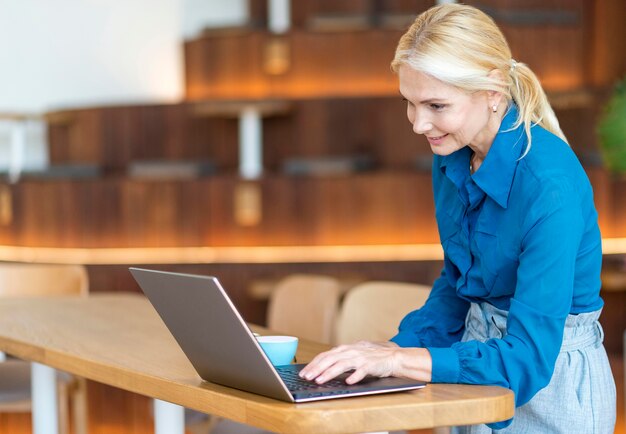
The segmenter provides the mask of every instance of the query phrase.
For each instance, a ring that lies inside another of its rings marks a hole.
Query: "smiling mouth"
[[[429,140],[439,140],[447,136],[449,134],[444,134],[444,135],[436,137],[432,136],[428,137]]]

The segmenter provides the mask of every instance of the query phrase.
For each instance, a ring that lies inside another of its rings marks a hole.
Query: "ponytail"
[[[538,79],[531,69],[525,64],[511,59],[510,64],[509,74],[511,78],[511,84],[509,87],[509,96],[518,107],[518,118],[512,128],[516,128],[522,125],[528,140],[528,144],[522,157],[528,153],[532,144],[531,134],[530,130],[533,125],[539,125],[559,137],[567,143],[567,139],[561,129],[557,118]]]

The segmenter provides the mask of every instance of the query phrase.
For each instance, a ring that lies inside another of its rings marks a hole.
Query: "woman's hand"
[[[355,370],[346,380],[347,385],[359,382],[367,375],[380,377],[399,376],[425,381],[430,381],[431,377],[432,362],[428,351],[423,348],[402,348],[391,342],[372,342],[363,341],[353,344],[339,346],[316,356],[307,366],[300,371],[300,376],[308,380],[313,380],[320,384],[324,383],[349,370]]]

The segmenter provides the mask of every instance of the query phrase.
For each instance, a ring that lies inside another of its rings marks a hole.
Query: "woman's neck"
[[[477,136],[476,140],[468,145],[473,152],[470,158],[470,172],[473,173],[477,171],[487,155],[500,128],[503,119],[507,109],[507,103],[502,101],[495,112],[491,115],[486,126],[479,136]]]

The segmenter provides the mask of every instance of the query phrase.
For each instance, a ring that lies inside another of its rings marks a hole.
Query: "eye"
[[[447,106],[444,104],[431,103],[430,105],[429,103],[430,108],[436,111],[440,111],[442,110]]]

